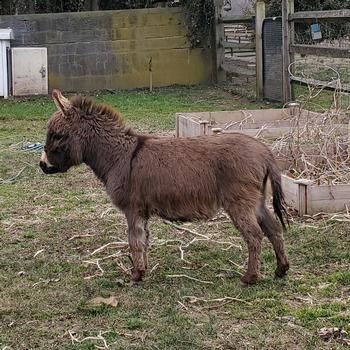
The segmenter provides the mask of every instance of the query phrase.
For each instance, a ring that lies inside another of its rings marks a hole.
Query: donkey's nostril
[[[45,169],[46,167],[46,163],[42,161],[41,162],[40,160],[39,165],[41,168],[41,169]]]
[[[45,162],[41,161],[40,160],[39,165],[40,167],[45,174],[49,173],[48,172],[48,168]]]
[[[59,168],[51,165],[47,165],[47,163],[43,161],[41,161],[40,160],[39,165],[44,173],[47,174],[54,174],[60,171]]]

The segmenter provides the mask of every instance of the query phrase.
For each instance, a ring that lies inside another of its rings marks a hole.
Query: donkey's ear
[[[55,88],[52,92],[52,97],[58,109],[65,115],[67,115],[71,109],[72,107],[71,103],[68,99],[64,97],[60,91],[56,89]]]

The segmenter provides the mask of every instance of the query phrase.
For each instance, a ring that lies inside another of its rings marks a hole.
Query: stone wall
[[[138,10],[108,11],[7,16],[0,16],[0,28],[11,27],[14,31],[15,39],[12,43],[12,47],[47,47],[48,51],[49,89],[57,88],[67,91],[88,91],[104,89],[127,89],[149,86],[150,77],[149,68],[149,63],[152,58],[153,86],[166,86],[176,84],[193,84],[210,83],[212,79],[212,57],[209,49],[192,49],[186,36],[187,32],[183,10],[179,8],[155,8]]]

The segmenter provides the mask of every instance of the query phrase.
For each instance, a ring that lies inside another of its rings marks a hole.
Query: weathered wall
[[[13,28],[15,37],[12,46],[42,46],[48,48],[49,82],[49,89],[58,88],[67,91],[85,91],[101,89],[124,89],[150,86],[149,62],[152,57],[153,79],[153,86],[165,86],[175,84],[195,84],[211,82],[212,78],[211,54],[206,49],[191,49],[186,36],[187,31],[182,8],[157,8],[143,10],[105,11],[72,13],[0,16],[0,28]]]

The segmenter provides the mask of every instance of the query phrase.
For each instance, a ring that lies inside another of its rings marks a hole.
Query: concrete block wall
[[[167,86],[175,84],[195,84],[210,83],[212,79],[212,55],[208,49],[191,49],[187,36],[187,29],[182,8],[156,8],[149,9],[114,11],[105,11],[7,16],[0,16],[0,28],[11,27],[14,31],[15,39],[12,43],[12,47],[47,47],[48,51],[49,79],[49,89],[58,88],[64,91],[88,91],[104,89],[129,89],[149,86],[150,75],[149,70],[149,62],[152,57],[153,86]]]

